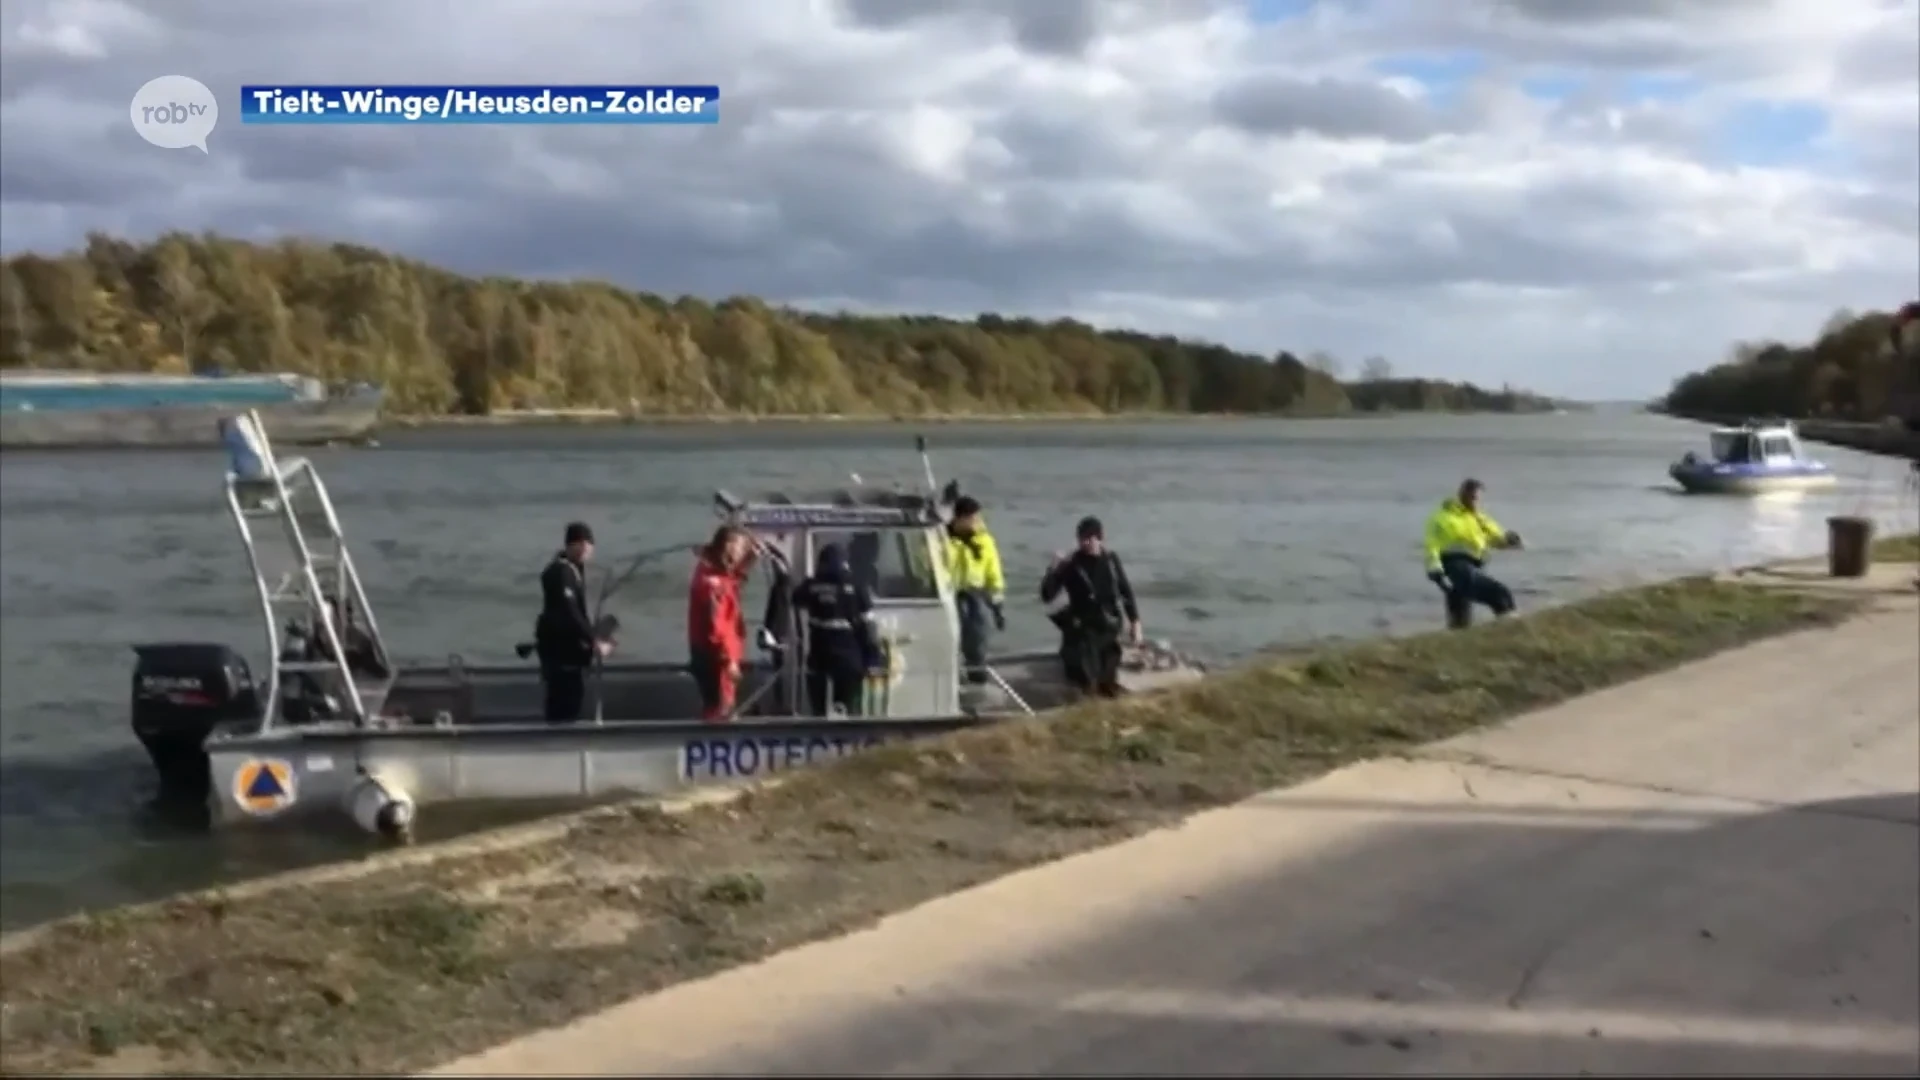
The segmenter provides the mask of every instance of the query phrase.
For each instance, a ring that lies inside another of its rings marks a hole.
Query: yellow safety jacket
[[[994,538],[983,526],[976,526],[971,538],[964,540],[949,533],[946,540],[946,553],[949,575],[956,592],[972,589],[984,591],[996,602],[1004,596],[1004,579],[1001,561]]]
[[[1424,542],[1427,569],[1429,573],[1441,570],[1443,554],[1461,553],[1482,560],[1488,548],[1503,544],[1506,532],[1495,520],[1483,512],[1468,509],[1455,497],[1448,497],[1428,520],[1425,531]]]

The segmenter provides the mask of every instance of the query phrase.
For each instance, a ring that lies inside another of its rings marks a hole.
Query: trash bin
[[[1828,518],[1829,534],[1829,575],[1838,578],[1860,578],[1866,575],[1871,564],[1871,548],[1874,532],[1874,522],[1870,519],[1852,516],[1837,516]]]

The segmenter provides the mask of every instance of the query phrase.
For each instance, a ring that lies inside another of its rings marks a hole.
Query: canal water
[[[1621,586],[1822,549],[1828,514],[1871,513],[1887,527],[1916,527],[1902,464],[1820,447],[1844,479],[1835,489],[1793,498],[1681,497],[1665,475],[1666,463],[1704,439],[1698,426],[1629,412],[1547,416],[1419,416],[1319,421],[1239,420],[926,426],[937,469],[981,498],[1010,575],[1008,648],[1048,645],[1051,636],[1034,591],[1051,552],[1068,547],[1077,517],[1098,514],[1140,592],[1148,633],[1215,661],[1233,661],[1265,647],[1431,629],[1441,621],[1437,594],[1422,573],[1418,540],[1425,515],[1467,475],[1485,481],[1489,511],[1528,540],[1528,551],[1501,557],[1495,568],[1530,609]],[[219,452],[10,453],[0,458],[0,925],[19,926],[78,908],[136,899],[361,851],[365,840],[347,835],[300,842],[197,835],[146,810],[152,779],[126,721],[133,643],[163,640],[225,641],[243,647],[260,664],[261,627],[244,557],[223,501]],[[536,577],[570,519],[590,521],[600,538],[600,561],[709,533],[715,487],[743,496],[879,482],[921,483],[910,426],[833,424],[568,429],[458,429],[393,432],[375,449],[321,450],[314,455],[340,509],[383,631],[398,657],[508,662],[538,606]],[[623,656],[680,658],[687,564],[672,559],[652,566],[618,594]]]

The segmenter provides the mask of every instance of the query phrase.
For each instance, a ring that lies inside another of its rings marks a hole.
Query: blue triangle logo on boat
[[[287,794],[284,787],[272,768],[260,767],[246,789],[246,798],[256,800],[272,800],[285,798]]]

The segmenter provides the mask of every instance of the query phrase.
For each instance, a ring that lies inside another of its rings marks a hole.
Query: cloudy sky
[[[1197,335],[1260,351],[1326,349],[1349,363],[1384,354],[1401,370],[1596,397],[1644,396],[1721,355],[1732,338],[1809,335],[1834,308],[1884,306],[1920,294],[1920,0],[622,0],[7,0],[0,8],[0,248],[59,250],[95,229],[143,237],[176,227],[264,238],[295,234],[364,241],[477,273],[599,277],[664,294],[751,294],[811,306],[969,314],[990,309]],[[718,128],[243,127],[237,123],[240,84],[271,82],[676,82],[720,85],[724,120]],[[127,101],[159,74],[189,74],[216,88],[226,114],[207,154],[151,148],[130,130]]]

